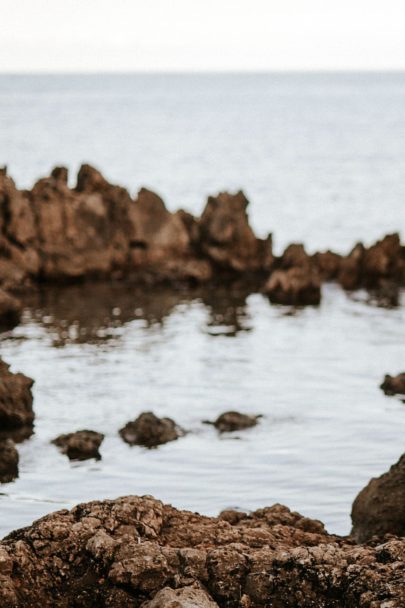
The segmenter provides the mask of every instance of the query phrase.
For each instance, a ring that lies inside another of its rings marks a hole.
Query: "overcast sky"
[[[208,70],[337,69],[405,69],[405,0],[0,0],[0,71],[45,71]]]

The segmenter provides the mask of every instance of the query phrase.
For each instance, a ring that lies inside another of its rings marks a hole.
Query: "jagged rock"
[[[392,539],[376,547],[354,545],[350,540],[327,534],[321,523],[301,516],[280,505],[257,510],[250,514],[240,514],[234,522],[177,510],[150,497],[126,497],[115,500],[95,501],[48,515],[27,528],[12,533],[0,543],[0,605],[5,608],[22,608],[26,606],[91,608],[89,606],[138,607],[149,600],[149,606],[170,605],[176,595],[181,607],[192,601],[189,588],[205,589],[210,596],[203,601],[215,602],[222,608],[250,607],[351,608],[403,608],[405,600],[405,539]]]
[[[151,448],[175,440],[184,435],[184,430],[179,427],[171,418],[159,418],[151,412],[144,412],[136,419],[127,423],[119,432],[123,440],[131,445],[139,445]]]
[[[200,585],[195,584],[177,589],[173,589],[169,587],[165,587],[155,595],[153,599],[142,604],[141,608],[218,608],[218,605]]]
[[[209,424],[213,424],[219,432],[231,432],[245,429],[250,428],[256,426],[257,422],[261,415],[248,415],[244,414],[234,411],[229,411],[220,415],[214,422],[204,421]]]
[[[62,453],[67,455],[70,460],[85,460],[93,458],[98,460],[102,458],[99,452],[99,448],[104,438],[104,434],[89,430],[81,430],[73,433],[65,434],[59,436],[51,442],[59,448]]]
[[[18,477],[18,467],[19,457],[14,443],[12,439],[9,438],[5,439],[0,439],[0,483],[7,483],[12,481]],[[1,572],[1,565],[0,567],[0,574]]]
[[[277,270],[273,272],[264,287],[263,291],[269,298],[272,303],[297,306],[314,305],[319,305],[321,298],[321,282],[319,276],[309,268],[293,267],[285,271],[283,270]]]
[[[303,244],[290,244],[285,250],[281,257],[280,264],[281,269],[288,269],[293,267],[308,268],[311,266],[311,258],[306,252]]]
[[[32,408],[33,398],[31,388],[33,384],[33,380],[20,373],[13,373],[8,370],[10,366],[0,359],[0,427],[2,431],[9,431],[23,427],[31,427],[34,420],[34,413]]]
[[[6,292],[0,288],[0,331],[3,329],[10,329],[17,325],[20,321],[22,312],[22,305],[20,301]]]
[[[371,247],[365,250],[363,260],[362,270],[364,283],[368,287],[378,286],[382,279],[390,278],[401,282],[405,277],[405,262],[402,258],[400,239],[398,234],[385,235],[386,236]]]
[[[405,372],[403,372],[394,377],[386,374],[384,380],[380,387],[386,395],[405,394]]]
[[[234,195],[224,192],[215,197],[209,197],[205,208],[199,222],[200,238],[200,247],[203,254],[207,256],[217,268],[227,271],[243,273],[254,271],[269,270],[273,264],[272,245],[271,237],[264,241],[257,239],[249,224],[246,209],[249,203],[242,191]]]
[[[352,250],[347,257],[343,257],[340,264],[340,268],[338,276],[338,281],[344,289],[351,290],[358,288],[361,285],[362,275],[361,267],[365,249],[362,243],[358,243]]]
[[[325,252],[318,252],[312,256],[312,262],[318,273],[324,281],[325,280],[330,281],[336,279],[339,273],[341,264],[342,256],[329,250]]]
[[[352,533],[358,542],[366,542],[374,536],[383,538],[386,533],[405,537],[405,454],[388,471],[379,477],[371,479],[367,486],[360,492],[353,503],[352,512]]]

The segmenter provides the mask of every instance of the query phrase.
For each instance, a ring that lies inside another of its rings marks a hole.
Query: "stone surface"
[[[103,434],[90,430],[82,430],[71,433],[60,435],[51,442],[58,447],[62,453],[67,455],[70,460],[85,460],[93,458],[98,460],[102,458],[99,452],[99,448],[104,438]]]
[[[244,414],[234,411],[229,411],[222,414],[213,422],[207,421],[207,423],[212,424],[216,427],[219,432],[231,432],[245,429],[250,428],[256,426],[258,419],[262,416],[258,415],[250,415]]]
[[[131,607],[164,605],[189,606],[197,600],[197,590],[206,589],[202,606],[217,605],[224,608],[272,606],[276,608],[403,608],[405,601],[405,539],[391,539],[377,546],[359,546],[347,539],[329,535],[320,522],[303,517],[280,505],[260,509],[250,514],[228,511],[217,518],[177,510],[150,497],[129,496],[115,500],[96,501],[48,515],[27,528],[13,532],[0,543],[0,605],[4,608],[24,608],[29,605],[47,608]]]
[[[278,304],[298,306],[315,305],[319,305],[321,298],[321,282],[319,277],[311,268],[293,267],[286,270],[277,270],[271,274],[264,287],[263,291],[269,298],[272,303]]]
[[[12,439],[9,438],[5,439],[0,439],[0,483],[7,483],[12,481],[18,477],[18,466],[19,458],[17,450]]]
[[[380,387],[386,395],[391,395],[400,394],[405,395],[405,371],[396,376],[386,375],[383,382]]]
[[[151,448],[156,447],[162,444],[175,440],[184,435],[184,430],[179,427],[171,418],[160,418],[156,416],[151,412],[144,412],[136,419],[127,423],[119,432],[123,440],[131,445],[139,445]]]
[[[218,608],[218,605],[200,585],[193,584],[189,586],[177,589],[173,589],[169,587],[165,587],[155,595],[153,599],[142,604],[141,608]]]
[[[405,536],[405,454],[392,466],[389,471],[377,478],[371,479],[367,486],[360,492],[353,503],[352,512],[352,533],[359,542],[369,541],[374,535],[381,538],[386,534]]]
[[[15,430],[24,427],[31,427],[34,420],[34,414],[32,406],[33,398],[31,389],[34,381],[20,373],[14,373],[10,372],[10,366],[0,359],[0,428],[2,432]]]

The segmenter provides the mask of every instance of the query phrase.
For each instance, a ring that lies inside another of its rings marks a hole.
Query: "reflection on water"
[[[271,305],[261,294],[248,294],[240,287],[174,292],[168,289],[147,290],[126,283],[90,284],[40,290],[26,298],[23,324],[0,337],[1,356],[19,370],[34,378],[35,434],[20,444],[20,477],[15,483],[3,485],[0,497],[0,536],[51,510],[85,500],[129,494],[151,494],[182,507],[213,514],[226,507],[254,508],[280,501],[310,516],[322,519],[333,532],[348,532],[351,501],[368,479],[386,470],[403,452],[405,408],[400,399],[385,397],[378,387],[385,372],[398,373],[404,361],[405,315],[403,293],[398,308],[386,309],[368,305],[364,297],[350,298],[337,286],[325,285],[321,307],[296,310]],[[191,433],[152,452],[136,447],[131,449],[119,438],[118,429],[145,410],[172,417]],[[86,427],[104,433],[101,462],[70,463],[50,442],[56,435]],[[221,435],[202,422],[230,409],[263,416],[258,426],[233,436]]]

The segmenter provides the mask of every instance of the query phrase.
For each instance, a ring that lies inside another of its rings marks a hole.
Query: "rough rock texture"
[[[153,599],[142,604],[141,608],[218,608],[218,604],[213,600],[202,586],[195,584],[188,586],[177,589],[173,589],[169,587],[165,587],[155,595]]]
[[[300,267],[294,266],[285,271],[283,270],[277,270],[271,274],[263,290],[272,303],[297,306],[314,305],[319,305],[321,298],[321,281],[318,275],[309,267]]]
[[[367,486],[359,493],[353,504],[352,510],[353,536],[360,542],[366,542],[374,536],[382,537],[387,533],[405,537],[405,454],[392,466],[389,471],[377,478],[371,479]]]
[[[184,430],[179,427],[171,418],[160,418],[156,416],[151,412],[144,412],[136,419],[127,423],[119,432],[124,441],[132,445],[139,445],[151,448],[175,440],[184,435]]]
[[[401,394],[405,395],[405,371],[395,376],[386,375],[383,382],[380,387],[386,395],[390,395]]]
[[[67,455],[70,460],[85,460],[93,458],[97,459],[101,459],[99,448],[104,438],[104,434],[89,430],[82,430],[72,433],[60,435],[51,442],[59,448],[62,453]]]
[[[20,321],[22,310],[22,305],[19,300],[2,289],[0,289],[0,330],[10,329],[17,325]]]
[[[22,608],[26,606],[91,608],[95,607],[137,607],[151,600],[150,606],[192,606],[198,589],[206,589],[203,606],[239,607],[312,608],[403,608],[405,601],[405,540],[391,539],[377,547],[357,546],[345,539],[328,535],[320,522],[305,518],[280,505],[262,509],[250,514],[228,511],[216,519],[174,509],[150,497],[126,497],[120,499],[82,504],[70,511],[60,511],[40,519],[30,527],[11,533],[0,545],[0,605],[4,608]],[[179,604],[171,604],[176,596]]]
[[[242,191],[235,194],[221,193],[216,197],[209,197],[206,206],[199,222],[200,242],[201,251],[211,260],[216,267],[226,271],[237,272],[247,272],[269,270],[273,264],[272,245],[271,237],[264,241],[257,238],[249,225],[246,210],[249,203]]]
[[[10,366],[0,359],[0,428],[2,432],[10,431],[24,427],[32,427],[34,419],[34,414],[32,406],[33,398],[31,389],[34,381],[20,373],[13,373],[8,370]]]
[[[7,483],[12,481],[18,477],[18,466],[19,458],[17,450],[13,441],[9,438],[5,439],[0,439],[0,483]]]
[[[248,415],[244,414],[234,411],[229,411],[220,415],[214,422],[206,421],[206,423],[212,424],[216,427],[219,432],[231,432],[241,430],[255,426],[256,426],[258,419],[262,416],[258,415]]]

